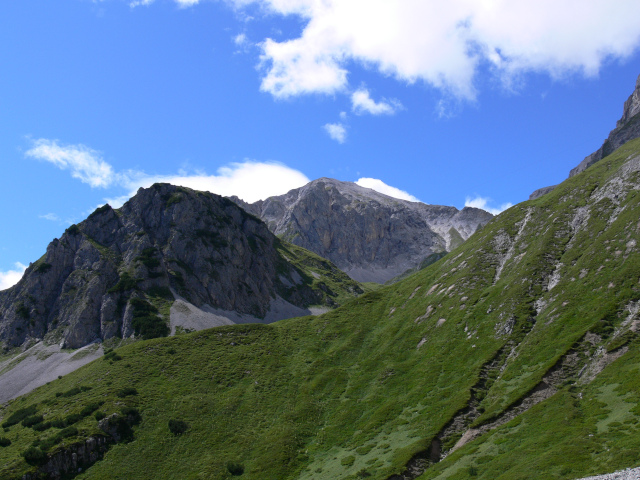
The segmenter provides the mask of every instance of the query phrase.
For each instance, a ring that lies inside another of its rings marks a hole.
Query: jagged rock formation
[[[67,348],[79,348],[95,340],[116,337],[128,338],[135,333],[144,337],[160,336],[168,333],[167,322],[171,305],[177,300],[218,317],[225,317],[225,312],[250,320],[272,321],[310,313],[306,306],[318,304],[335,307],[338,293],[327,286],[319,274],[312,275],[291,263],[293,256],[305,254],[291,251],[269,231],[265,224],[230,201],[216,195],[164,184],[157,184],[147,189],[142,189],[118,211],[106,205],[93,212],[85,221],[66,230],[62,237],[51,242],[45,255],[29,267],[18,284],[0,293],[0,340],[5,348],[30,345],[45,337]],[[334,275],[334,282],[343,282],[351,296],[361,292],[358,285],[325,261],[324,269]]]
[[[454,207],[431,205],[397,199],[351,183],[327,178],[321,178],[286,194],[249,204],[235,197],[230,198],[249,212],[265,221],[273,233],[328,259],[357,281],[382,283],[408,270],[418,266],[431,254],[449,251],[457,246],[493,217],[489,212],[475,208],[466,207],[461,211]]]
[[[635,90],[625,102],[624,104],[622,117],[616,122],[616,128],[611,131],[608,137],[599,149],[586,157],[583,161],[570,171],[569,178],[570,178],[582,172],[603,158],[609,155],[625,143],[636,138],[640,137],[640,74],[636,82]],[[532,200],[538,198],[553,190],[557,185],[544,187],[533,192],[528,199]]]

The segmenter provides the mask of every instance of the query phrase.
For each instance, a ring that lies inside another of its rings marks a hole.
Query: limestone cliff
[[[569,178],[582,172],[594,164],[612,153],[621,146],[631,140],[640,137],[640,74],[636,82],[635,90],[624,103],[623,114],[616,124],[616,128],[611,131],[608,137],[600,148],[596,151],[584,158],[583,161],[570,171]],[[535,190],[528,199],[532,200],[552,191],[557,185],[556,185]]]
[[[454,207],[433,205],[396,199],[352,183],[326,178],[321,178],[283,195],[248,204],[235,197],[231,198],[248,211],[264,220],[272,232],[290,242],[303,247],[331,261],[355,280],[383,283],[409,269],[417,267],[426,258],[435,253],[450,251],[492,218],[491,214],[483,210],[465,207],[462,211]]]
[[[331,274],[330,289],[320,274],[309,272],[291,262],[293,257],[302,253],[288,251],[286,245],[273,235],[262,221],[244,211],[231,201],[216,195],[164,184],[157,184],[147,189],[142,189],[120,209],[116,210],[107,205],[96,210],[84,221],[67,229],[63,235],[50,243],[44,256],[31,264],[18,284],[0,293],[0,341],[5,348],[25,346],[45,337],[67,348],[79,348],[95,340],[117,337],[126,338],[136,334],[145,338],[167,334],[170,306],[176,303],[214,312],[219,317],[228,311],[247,321],[253,319],[270,321],[309,313],[308,305],[335,306],[342,285],[350,296],[361,292],[359,286],[327,261],[321,267]]]

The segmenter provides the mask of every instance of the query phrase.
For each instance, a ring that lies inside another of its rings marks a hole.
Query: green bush
[[[74,224],[65,230],[65,234],[72,236],[78,235],[80,232],[80,231],[79,227],[75,224]]]
[[[64,419],[55,419],[51,421],[51,425],[52,427],[61,429],[66,427],[67,425]]]
[[[140,280],[133,278],[128,272],[123,272],[120,276],[119,281],[112,287],[106,293],[113,293],[124,292],[130,290],[137,289],[137,285]]]
[[[141,422],[142,418],[140,413],[138,409],[134,407],[125,407],[121,409],[122,416],[123,414],[126,419],[127,424],[132,426],[137,425]]]
[[[101,406],[103,402],[99,402],[97,403],[93,403],[86,406],[81,410],[80,414],[84,417],[89,416]]]
[[[45,262],[44,262],[40,264],[39,264],[37,268],[35,269],[36,273],[40,273],[42,274],[48,272],[52,267],[52,265]]]
[[[0,437],[0,447],[6,447],[11,445],[11,440],[5,437]]]
[[[42,422],[44,419],[42,415],[32,415],[27,417],[22,420],[22,426],[26,427],[30,427],[37,424]]]
[[[52,426],[51,422],[41,422],[32,426],[31,428],[36,431],[45,431],[51,428]]]
[[[237,462],[233,462],[229,461],[231,462],[227,462],[226,466],[229,473],[234,476],[238,476],[243,475],[244,471],[244,469],[243,465]]]
[[[348,456],[341,459],[341,465],[348,467],[352,466],[353,465],[355,461],[355,457],[351,455],[352,456]]]
[[[99,421],[105,418],[106,416],[105,412],[99,411],[94,414],[94,419],[95,417],[96,421]]]
[[[173,419],[169,420],[168,425],[170,432],[174,435],[180,435],[186,432],[189,428],[187,423],[181,420],[180,420]]]
[[[78,431],[76,427],[71,426],[65,428],[59,432],[57,436],[60,438],[66,438],[78,435]]]
[[[117,392],[117,396],[121,398],[125,398],[123,397],[138,395],[138,391],[135,388],[131,387],[125,387]]]
[[[20,409],[13,413],[7,420],[2,423],[2,428],[7,428],[21,422],[21,421],[27,417],[36,414],[36,405],[30,405],[30,406]]]
[[[27,463],[31,465],[40,465],[45,464],[48,458],[45,452],[38,448],[33,446],[28,449],[22,453],[22,455]]]
[[[66,417],[65,417],[64,421],[66,425],[71,425],[75,423],[76,423],[84,418],[82,415],[78,414],[71,414]]]

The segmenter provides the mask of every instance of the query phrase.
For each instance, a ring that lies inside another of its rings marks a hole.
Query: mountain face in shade
[[[276,238],[261,221],[223,197],[165,184],[157,184],[147,189],[142,189],[120,209],[116,210],[107,205],[98,209],[80,224],[70,227],[61,237],[50,243],[44,256],[31,264],[18,284],[0,293],[0,341],[5,348],[28,345],[40,339],[58,343],[67,348],[79,348],[97,339],[164,336],[176,327],[176,320],[198,322],[195,328],[252,321],[267,322],[310,313],[308,306],[334,307],[339,297],[354,296],[361,292],[360,287],[328,262]]]
[[[577,174],[582,172],[594,164],[612,153],[627,142],[636,138],[640,137],[640,74],[636,82],[635,90],[625,102],[624,104],[622,117],[617,121],[615,129],[611,131],[608,137],[597,151],[587,156],[583,161],[570,171],[569,178]],[[529,198],[531,200],[544,195],[554,189],[557,185],[544,187],[533,192]]]
[[[248,211],[265,221],[271,231],[282,238],[328,259],[354,279],[359,281],[383,283],[400,274],[419,265],[432,254],[450,251],[461,243],[494,216],[481,209],[466,207],[460,211],[455,207],[432,205],[396,199],[350,182],[344,182],[326,178],[321,178],[281,196],[275,196],[249,205],[236,197],[231,198]]]

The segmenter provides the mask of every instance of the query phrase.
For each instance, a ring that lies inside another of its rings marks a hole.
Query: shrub
[[[65,417],[64,421],[66,425],[71,425],[75,423],[76,423],[84,418],[82,415],[78,414],[71,414],[66,417]]]
[[[65,230],[65,233],[71,236],[74,236],[80,233],[80,231],[79,227],[75,224],[74,224]]]
[[[96,421],[99,421],[105,418],[106,416],[105,412],[99,411],[94,414],[94,419],[95,417]]]
[[[64,419],[55,419],[51,421],[51,425],[52,427],[61,429],[66,427],[67,425]]]
[[[28,449],[22,453],[22,455],[27,463],[31,465],[41,465],[46,463],[48,457],[45,452],[38,448],[33,446]]]
[[[40,423],[33,425],[31,428],[36,431],[44,431],[50,429],[52,425],[51,422],[40,422]]]
[[[5,437],[0,437],[0,447],[6,447],[11,445],[11,440]]]
[[[123,272],[118,281],[117,284],[110,288],[106,293],[112,293],[123,292],[137,288],[137,284],[139,280],[132,277],[127,272]]]
[[[355,457],[353,456],[348,456],[341,459],[341,465],[348,467],[352,466],[353,465],[355,461]]]
[[[37,424],[42,422],[44,418],[43,417],[42,415],[32,415],[25,418],[21,422],[24,427],[30,427]]]
[[[103,404],[101,403],[93,403],[86,406],[81,410],[80,414],[84,417],[91,415],[91,414],[99,408]]]
[[[30,406],[20,409],[13,413],[6,421],[2,423],[2,428],[7,428],[21,422],[21,421],[27,417],[36,414],[36,405],[30,405]]]
[[[369,477],[372,475],[364,468],[357,473],[357,475],[358,477],[363,478]]]
[[[226,466],[229,473],[234,476],[239,476],[243,474],[244,472],[244,468],[242,464],[235,462],[230,462],[227,462]]]
[[[16,310],[16,314],[25,320],[27,320],[30,318],[30,314],[29,309],[23,304],[25,303],[21,303],[17,306]]]
[[[117,392],[117,396],[121,398],[123,398],[129,396],[138,395],[138,391],[135,388],[131,387],[125,387]]]
[[[59,432],[57,436],[60,438],[66,438],[78,435],[78,431],[76,427],[71,426],[65,428]]]
[[[168,426],[171,433],[176,436],[185,433],[188,429],[189,427],[187,423],[181,420],[172,419],[168,421]]]
[[[81,393],[81,389],[78,387],[73,387],[73,388],[65,392],[63,392],[61,396],[66,397],[70,397],[78,394]]]
[[[132,425],[136,425],[140,423],[141,419],[141,415],[138,409],[134,407],[124,407],[120,412],[127,418],[127,422]]]
[[[52,265],[45,262],[44,262],[40,264],[39,264],[37,268],[35,269],[36,273],[40,273],[42,274],[48,272],[52,267]]]
[[[474,466],[470,466],[468,470],[469,477],[470,476],[476,476],[478,475],[478,471],[476,467]]]

